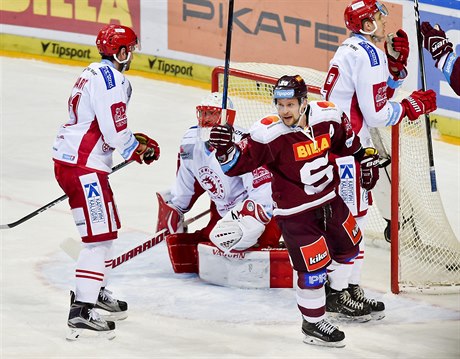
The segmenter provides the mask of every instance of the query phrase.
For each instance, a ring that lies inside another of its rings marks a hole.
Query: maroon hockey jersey
[[[265,165],[273,173],[272,186],[272,194],[275,205],[274,216],[288,216],[319,207],[331,201],[337,196],[338,177],[328,154],[333,153],[339,156],[354,155],[361,147],[359,139],[355,134],[347,117],[333,103],[325,101],[314,101],[309,103],[307,114],[307,121],[308,125],[305,129],[286,126],[278,116],[269,116],[256,123],[250,131],[250,136],[237,144],[239,149],[239,157],[226,172],[230,176],[249,172],[260,166]]]

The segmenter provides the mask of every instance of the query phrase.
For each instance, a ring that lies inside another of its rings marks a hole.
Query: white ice
[[[173,272],[163,243],[137,257],[114,270],[110,287],[118,297],[129,301],[129,318],[117,324],[117,336],[113,341],[95,340],[66,341],[69,292],[73,287],[74,262],[59,248],[60,242],[69,237],[78,238],[67,202],[63,202],[20,225],[0,232],[1,264],[1,297],[0,358],[244,358],[460,358],[460,294],[442,295],[408,294],[392,295],[389,283],[389,250],[368,247],[362,283],[368,295],[384,301],[387,307],[385,319],[362,324],[339,324],[346,334],[346,347],[342,349],[316,347],[302,343],[301,322],[293,289],[242,290],[204,284],[196,275],[177,275]],[[1,77],[1,157],[0,220],[2,224],[11,223],[63,194],[54,179],[51,148],[58,126],[67,119],[67,97],[82,68],[50,64],[32,60],[4,58],[0,59]],[[200,89],[142,78],[128,73],[134,89],[128,113],[131,130],[143,132],[158,140],[162,151],[160,161],[149,166],[132,164],[111,176],[111,182],[122,218],[123,227],[114,252],[119,253],[145,240],[154,232],[157,212],[155,192],[168,188],[174,179],[178,145],[183,132],[195,122],[195,105],[208,92]],[[434,147],[438,184],[448,217],[458,237],[460,232],[459,182],[460,174],[460,147],[435,140]],[[205,209],[208,201],[199,202],[192,215]],[[204,225],[201,219],[192,226],[192,230]],[[115,156],[115,164],[122,158]]]

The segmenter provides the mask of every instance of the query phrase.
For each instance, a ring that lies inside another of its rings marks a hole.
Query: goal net
[[[399,127],[399,137],[393,144],[399,147],[399,170],[397,175],[392,174],[392,191],[399,191],[399,204],[398,209],[399,227],[396,238],[390,239],[397,248],[391,251],[395,265],[391,275],[393,292],[406,291],[419,291],[435,293],[456,292],[460,291],[460,243],[456,237],[446,217],[439,193],[431,191],[425,121],[409,122],[406,117]],[[320,100],[320,89],[327,73],[314,70],[291,66],[255,63],[233,63],[228,75],[228,96],[232,99],[236,112],[235,125],[245,128],[251,127],[253,123],[270,114],[277,113],[272,100],[273,88],[278,78],[284,75],[301,75],[308,84],[308,101]],[[387,223],[382,217],[374,199],[374,204],[370,209],[368,216],[368,223],[364,232],[366,244],[390,249],[390,245],[385,239],[384,233]],[[392,142],[392,134],[391,127],[374,129],[373,134],[374,142],[378,141],[391,154]],[[219,92],[223,91],[224,70],[221,66],[213,70],[212,81],[212,92]],[[400,94],[401,98],[408,94]]]

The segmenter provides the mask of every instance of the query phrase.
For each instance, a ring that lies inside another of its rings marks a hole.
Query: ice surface
[[[63,202],[17,227],[0,231],[1,269],[0,358],[224,358],[460,358],[460,295],[391,294],[389,287],[389,250],[368,247],[362,283],[368,295],[384,301],[387,307],[385,319],[362,324],[339,324],[346,334],[347,346],[343,349],[322,348],[303,344],[300,329],[301,321],[292,289],[248,290],[218,287],[201,282],[196,275],[178,275],[173,272],[163,243],[113,270],[110,288],[120,298],[128,301],[130,309],[128,319],[117,324],[117,336],[113,341],[89,340],[70,343],[65,340],[70,290],[73,286],[74,263],[58,246],[67,237],[78,238],[67,203]],[[50,64],[36,61],[1,57],[1,134],[0,223],[11,223],[63,194],[54,179],[51,148],[57,129],[67,116],[67,97],[82,68]],[[122,218],[123,227],[115,247],[115,255],[143,242],[154,232],[157,212],[155,192],[169,187],[174,178],[178,145],[183,132],[195,122],[195,106],[208,91],[200,89],[136,77],[128,73],[134,91],[128,112],[130,129],[150,135],[161,144],[161,160],[150,166],[130,165],[110,177]],[[460,147],[434,140],[434,147],[438,184],[450,222],[458,238],[460,231],[459,179],[460,175]],[[196,214],[207,208],[207,201],[200,201],[192,214]],[[204,220],[199,220],[191,228],[200,228]],[[116,155],[115,164],[122,160]]]

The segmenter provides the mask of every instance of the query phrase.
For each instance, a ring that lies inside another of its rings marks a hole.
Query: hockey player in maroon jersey
[[[442,71],[447,81],[456,94],[460,96],[460,59],[453,50],[453,45],[447,38],[445,33],[437,23],[433,28],[429,22],[422,22],[421,26],[421,30],[423,37],[423,45],[426,50],[429,51],[433,59],[437,68]]]
[[[353,155],[362,165],[362,185],[368,189],[372,188],[378,178],[378,156],[374,148],[363,148],[348,119],[333,103],[325,101],[307,103],[307,90],[304,80],[299,76],[286,76],[278,80],[274,90],[274,100],[279,115],[266,117],[252,127],[250,136],[237,143],[233,142],[233,128],[227,125],[216,125],[211,131],[210,142],[217,150],[216,155],[225,173],[235,176],[265,165],[273,175],[272,184],[272,197],[275,204],[273,213],[280,228],[294,268],[298,275],[296,286],[297,303],[303,318],[302,327],[306,344],[343,347],[345,334],[326,320],[326,304],[332,311],[350,316],[369,316],[370,309],[368,305],[354,301],[346,290],[352,262],[357,255],[362,234],[348,208],[337,193],[339,179],[329,156],[333,153],[340,156]],[[327,278],[326,269],[332,263],[336,264],[335,275],[330,284],[331,290],[326,299],[324,284]]]
[[[339,47],[330,62],[329,70],[321,92],[325,99],[331,101],[344,111],[349,119],[354,131],[360,138],[363,147],[376,147],[385,161],[386,166],[380,169],[380,179],[371,194],[359,184],[359,163],[352,155],[335,159],[341,180],[338,191],[355,217],[361,229],[365,231],[368,208],[375,198],[380,213],[388,222],[385,234],[388,241],[391,215],[390,206],[390,157],[377,134],[371,137],[373,128],[397,125],[405,115],[411,120],[416,120],[420,115],[436,110],[436,95],[433,90],[423,91],[415,91],[408,97],[400,102],[392,100],[394,93],[402,84],[407,75],[406,65],[409,54],[409,41],[406,33],[401,29],[393,36],[388,37],[385,43],[385,53],[376,44],[385,40],[385,28],[388,11],[384,4],[375,0],[354,0],[344,10],[345,25],[352,33]],[[384,303],[365,296],[360,284],[362,267],[365,255],[365,240],[360,243],[360,254],[354,261],[352,274],[349,280],[349,291],[354,299],[371,305],[373,319],[380,319],[384,317]]]
[[[71,291],[71,305],[67,322],[70,330],[67,340],[77,340],[81,335],[95,334],[112,339],[115,335],[115,325],[113,321],[103,319],[95,309],[102,310],[111,319],[123,319],[127,317],[127,303],[113,298],[110,291],[105,288],[109,274],[109,269],[106,265],[106,261],[112,258],[111,251],[113,241],[117,238],[120,222],[108,176],[111,171],[113,151],[117,150],[125,160],[148,164],[158,159],[160,154],[160,149],[156,141],[141,133],[132,133],[128,127],[126,111],[132,91],[130,83],[122,73],[129,69],[134,53],[138,46],[138,38],[132,29],[119,25],[108,25],[100,30],[96,40],[96,44],[102,59],[85,68],[72,89],[68,104],[69,120],[60,128],[53,146],[53,156],[56,180],[68,196],[75,222],[83,243],[76,265],[75,278],[75,292]]]

